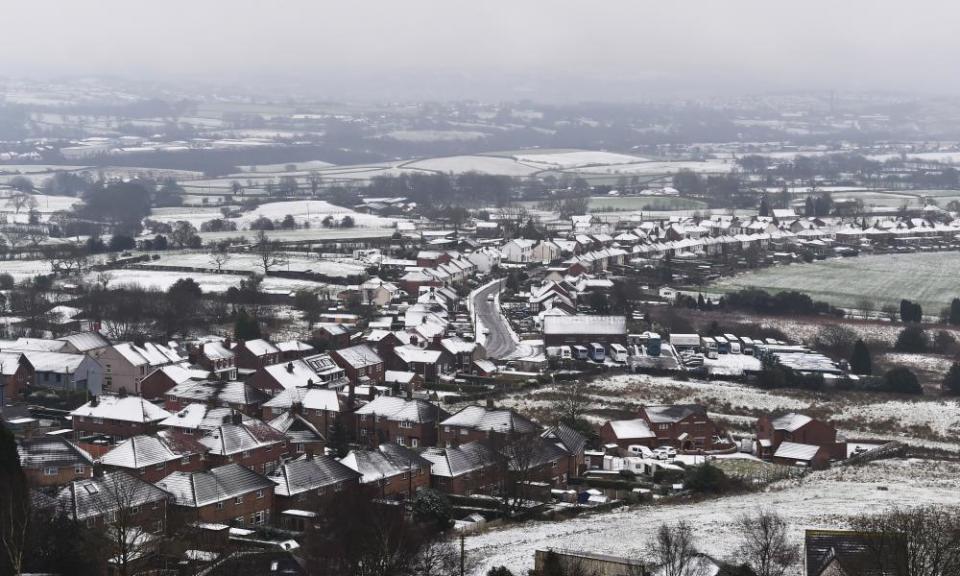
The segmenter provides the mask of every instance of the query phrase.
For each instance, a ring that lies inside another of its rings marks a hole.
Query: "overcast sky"
[[[59,0],[7,1],[0,10],[4,23],[0,40],[0,75],[111,74],[152,80],[179,76],[254,83],[264,77],[282,78],[310,87],[323,96],[378,99],[433,96],[437,98],[503,98],[619,100],[678,92],[709,94],[752,93],[795,89],[888,90],[911,92],[960,92],[960,78],[954,73],[960,53],[960,5],[946,0],[784,0]]]

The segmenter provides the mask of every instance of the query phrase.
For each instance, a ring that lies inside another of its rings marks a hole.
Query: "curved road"
[[[516,349],[516,345],[511,336],[506,323],[507,322],[493,301],[488,301],[488,297],[496,294],[502,289],[503,281],[500,281],[477,293],[474,300],[474,311],[487,332],[485,346],[489,358],[500,359],[511,354]]]

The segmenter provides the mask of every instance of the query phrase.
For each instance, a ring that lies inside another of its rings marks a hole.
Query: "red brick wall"
[[[283,457],[287,455],[289,451],[289,447],[286,441],[281,444],[276,444],[269,447],[263,447],[248,451],[245,456],[244,453],[238,453],[228,457],[210,454],[207,457],[209,469],[232,463],[237,463],[258,473],[263,474],[267,473],[265,470],[272,464],[278,466]]]
[[[184,463],[182,459],[173,460],[160,465],[152,466],[136,469],[112,466],[105,466],[106,469],[113,469],[126,472],[143,480],[150,483],[155,483],[162,479],[173,472],[178,471],[189,472],[206,470],[206,461],[200,454],[190,455],[188,462]]]
[[[93,470],[92,466],[84,465],[82,470],[79,474],[72,464],[71,466],[61,466],[56,468],[57,472],[55,475],[47,475],[45,472],[46,467],[34,468],[24,468],[24,472],[31,487],[43,487],[60,486],[65,485],[75,480],[91,478]]]
[[[242,502],[238,504],[233,497],[222,502],[220,508],[216,502],[199,508],[193,508],[177,506],[173,506],[173,516],[180,525],[196,521],[214,523],[231,524],[235,518],[242,516],[244,525],[250,525],[250,515],[260,511],[264,512],[264,525],[269,525],[273,522],[274,497],[273,488],[265,488],[262,492],[262,497],[258,498],[255,492],[250,492],[242,495]]]
[[[320,510],[334,499],[355,491],[359,490],[359,478],[341,482],[339,490],[332,486],[328,486],[312,490],[290,497],[275,495],[276,515],[283,511],[293,509],[311,511]]]
[[[72,425],[75,432],[75,437],[92,434],[103,434],[118,438],[124,439],[141,434],[150,434],[156,431],[158,427],[155,423],[144,423],[126,422],[113,420],[103,419],[99,423],[95,422],[93,418],[77,416],[73,418]]]

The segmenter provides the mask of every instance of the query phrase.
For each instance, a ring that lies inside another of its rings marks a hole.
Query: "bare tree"
[[[425,544],[413,558],[409,570],[410,576],[456,576],[460,574],[460,550],[451,542],[447,540],[440,540]],[[467,574],[472,572],[473,562],[468,566],[465,557],[464,570]]]
[[[222,272],[222,267],[230,261],[231,255],[223,245],[217,245],[211,253],[209,260],[211,264],[216,265],[218,273]]]
[[[862,540],[868,552],[860,560],[863,570],[872,573],[911,576],[960,576],[960,513],[956,510],[935,505],[910,509],[895,509],[879,515],[864,515],[851,519],[854,529],[869,535]]]
[[[48,246],[42,250],[45,259],[49,261],[51,267],[56,273],[67,275],[73,274],[80,275],[88,265],[89,260],[89,256],[85,247],[74,243],[57,246]]]
[[[264,230],[259,230],[255,238],[256,240],[253,246],[253,251],[256,255],[258,260],[258,265],[262,270],[264,275],[267,275],[270,269],[287,264],[288,260],[286,256],[281,250],[279,242],[270,239]]]
[[[590,399],[587,393],[587,384],[582,381],[578,380],[560,389],[562,390],[560,396],[556,401],[554,405],[554,411],[558,419],[562,422],[572,426],[575,422],[579,420],[590,406]]]
[[[158,537],[155,531],[154,521],[146,519],[146,513],[154,504],[165,500],[165,495],[161,490],[146,482],[122,472],[106,473],[96,484],[98,491],[90,500],[94,512],[104,519],[105,535],[111,542],[118,575],[125,576],[131,575],[131,566],[134,561],[154,551],[158,543]]]
[[[22,192],[19,192],[10,196],[9,201],[18,215],[21,210],[30,210],[36,208],[37,202],[34,196],[30,194]]]
[[[672,526],[664,524],[659,527],[656,537],[650,549],[651,562],[660,568],[658,573],[664,576],[706,576],[708,572],[704,557],[696,549],[691,526],[687,522],[682,521]]]
[[[737,519],[736,524],[742,541],[737,556],[740,562],[748,564],[758,576],[783,576],[800,561],[800,547],[789,540],[787,532],[787,524],[780,515],[772,511],[761,510],[755,515],[743,515]]]

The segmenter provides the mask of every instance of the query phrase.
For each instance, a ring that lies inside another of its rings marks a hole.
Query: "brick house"
[[[17,448],[22,468],[30,486],[36,488],[65,485],[73,481],[92,477],[94,463],[91,455],[65,438],[53,436],[44,436],[18,442]]]
[[[207,448],[207,458],[212,466],[216,466],[237,463],[263,474],[268,474],[281,464],[289,449],[287,438],[279,431],[259,420],[244,418],[238,413],[234,413],[229,422],[225,422],[199,439],[200,443]]]
[[[541,435],[544,440],[554,444],[566,453],[566,472],[568,477],[579,477],[586,469],[586,462],[585,453],[587,441],[583,435],[563,423],[546,429]]]
[[[379,497],[412,497],[417,491],[430,486],[430,471],[432,464],[414,451],[394,443],[386,443],[373,450],[352,450],[340,462],[361,475],[360,484],[373,488]]]
[[[207,370],[191,368],[182,364],[174,364],[155,369],[146,376],[141,382],[141,393],[147,398],[160,398],[165,396],[167,392],[181,385],[191,382],[197,382],[209,379],[211,373]]]
[[[298,405],[292,410],[284,413],[266,422],[273,428],[279,431],[287,438],[291,454],[303,454],[310,455],[323,454],[326,443],[326,433],[320,430],[302,415],[302,408]]]
[[[389,441],[414,448],[435,445],[438,437],[437,431],[438,421],[446,419],[449,415],[438,406],[425,400],[404,398],[391,396],[380,396],[355,410],[353,416],[353,433],[355,441],[372,447]]]
[[[32,368],[25,360],[22,353],[16,352],[0,352],[0,405],[4,405],[21,400],[24,392],[32,379]]]
[[[824,469],[829,467],[830,457],[829,447],[783,441],[778,446],[776,450],[770,458],[774,463],[792,466],[800,465],[809,467],[816,470]]]
[[[138,396],[101,396],[70,412],[75,437],[98,434],[109,436],[115,441],[138,435],[147,435],[157,431],[160,422],[169,417],[170,413]]]
[[[655,448],[659,446],[657,436],[651,428],[647,420],[642,417],[628,420],[607,421],[601,428],[599,434],[601,442],[604,446],[616,445],[620,454],[626,455],[630,446],[635,445],[645,446],[649,448]]]
[[[235,355],[235,363],[238,368],[255,370],[281,362],[281,351],[274,345],[268,341],[263,339],[256,339],[247,341],[240,341],[234,346],[233,351]]]
[[[400,338],[396,333],[388,330],[376,329],[378,330],[372,330],[364,336],[364,341],[373,345],[380,357],[386,360],[390,359],[394,357],[394,351],[397,347],[405,344],[405,341]]]
[[[193,437],[174,431],[166,430],[158,432],[152,436],[134,436],[117,445],[101,457],[100,463],[107,469],[123,471],[149,482],[154,483],[174,471],[182,471],[189,472],[204,469],[206,448]]]
[[[422,457],[431,462],[431,472],[430,483],[432,488],[448,494],[468,496],[474,494],[494,495],[500,492],[503,479],[498,455],[483,442],[475,441],[449,448],[431,448],[422,453]]]
[[[103,531],[124,528],[130,533],[142,537],[148,535],[162,536],[167,528],[167,506],[168,494],[150,483],[121,471],[112,471],[86,479],[73,481],[57,493],[58,508],[73,520],[84,523],[88,528]]]
[[[345,371],[337,365],[328,354],[318,354],[301,359],[289,361],[285,363],[262,367],[252,376],[249,382],[252,386],[272,396],[277,394],[284,390],[317,386],[324,386],[331,387],[340,385],[340,380],[345,378]]]
[[[287,341],[279,342],[275,345],[280,352],[280,362],[299,359],[316,354],[317,350],[310,344],[297,340],[289,340]]]
[[[669,445],[682,450],[708,450],[713,448],[714,438],[718,432],[717,426],[711,421],[707,415],[705,407],[694,404],[685,405],[651,406],[643,406],[640,410],[640,417],[647,421],[650,428],[656,436],[657,446]]]
[[[263,404],[262,409],[262,417],[266,422],[289,412],[299,410],[299,413],[323,434],[328,434],[334,424],[344,411],[343,401],[336,391],[324,388],[294,388],[281,392]]]
[[[377,384],[383,383],[385,369],[383,360],[370,345],[365,343],[332,351],[330,355],[336,364],[344,370],[347,377],[352,385],[366,384],[370,383]]]
[[[503,438],[512,435],[533,435],[541,433],[539,427],[530,420],[509,409],[498,409],[490,407],[468,406],[440,422],[440,435],[438,445],[445,447],[453,447],[464,443],[491,439],[497,437]]]
[[[847,455],[846,441],[838,441],[836,428],[825,422],[800,414],[790,413],[777,417],[765,415],[758,418],[756,426],[756,435],[757,439],[756,454],[762,458],[771,458],[783,442],[789,442],[820,447],[826,449],[828,459],[845,459]]]
[[[189,380],[167,391],[164,397],[164,409],[175,413],[190,404],[198,403],[213,407],[230,408],[251,416],[258,417],[261,412],[261,405],[270,398],[267,394],[246,383],[237,381],[195,380]]]
[[[270,524],[274,505],[274,483],[266,477],[236,463],[232,463],[206,471],[186,472],[174,472],[157,482],[156,486],[170,494],[172,500],[171,521],[179,526],[194,522],[256,527]]]
[[[582,345],[588,345],[595,342],[607,346],[614,343],[625,345],[627,341],[626,318],[622,316],[606,316],[576,315],[574,316],[546,316],[543,320],[543,334],[545,346]]]
[[[450,337],[441,340],[440,345],[447,353],[450,360],[449,364],[451,369],[456,372],[468,373],[472,371],[474,361],[483,359],[484,355],[481,347],[475,342],[466,341],[459,337]]]
[[[436,383],[444,370],[443,356],[444,352],[440,350],[425,349],[411,344],[396,347],[393,351],[394,360],[391,364],[391,369],[413,372],[422,378],[425,383]]]
[[[158,368],[173,364],[183,364],[186,360],[175,350],[169,347],[151,342],[138,346],[130,342],[125,342],[92,351],[91,355],[103,366],[104,372],[102,390],[107,393],[117,393],[124,389],[127,393],[153,397],[155,392],[141,390],[141,384],[144,378]]]
[[[250,418],[230,408],[214,407],[198,403],[193,403],[187,405],[159,423],[160,428],[172,430],[187,435],[195,435],[200,436],[215,429],[225,422],[231,422],[235,414],[239,414],[245,418]]]
[[[348,327],[338,324],[325,324],[313,331],[313,339],[322,344],[323,348],[327,350],[335,350],[349,346],[351,339],[351,331]]]
[[[230,340],[200,341],[190,353],[191,361],[214,374],[215,378],[221,380],[236,380],[237,374],[236,353],[230,349]]]
[[[297,459],[286,462],[270,475],[269,479],[276,484],[275,493],[276,507],[277,513],[293,509],[309,511],[315,511],[345,491],[358,490],[361,474],[329,456],[314,456],[306,455]]]

